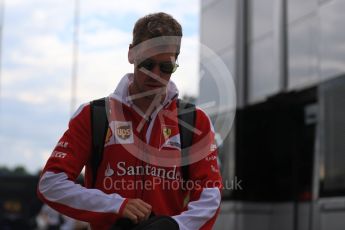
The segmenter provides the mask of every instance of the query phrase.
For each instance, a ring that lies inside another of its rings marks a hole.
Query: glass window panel
[[[219,51],[228,46],[234,45],[235,39],[235,29],[236,11],[236,7],[235,0],[222,0],[217,3],[205,8],[201,14],[201,42],[206,45],[210,48],[216,51]]]
[[[319,11],[320,13],[321,27],[320,40],[321,76],[324,80],[325,79],[336,76],[338,76],[343,73],[345,73],[345,67],[344,63],[345,57],[345,33],[344,26],[345,16],[344,12],[345,8],[345,1],[339,0],[334,0],[321,6]]]
[[[289,22],[295,21],[296,20],[313,12],[317,9],[318,5],[318,0],[306,0],[300,1],[302,0],[289,0],[288,2],[287,0],[288,8],[288,18]]]
[[[201,5],[204,9],[204,7],[208,7],[212,4],[213,4],[217,3],[218,0],[202,0],[204,1],[200,1],[201,3]]]
[[[224,53],[223,53],[219,55],[222,60],[232,75],[234,81],[236,86],[236,82],[237,82],[235,78],[237,76],[233,75],[235,74],[235,52],[234,47],[230,47],[232,48],[227,48]]]
[[[278,66],[274,58],[273,34],[263,39],[255,42],[251,44],[250,48],[249,67],[249,101],[254,102],[262,99],[271,94],[278,92],[279,88]]]
[[[289,26],[288,39],[288,52],[289,84],[289,88],[292,89],[296,87],[300,87],[310,85],[314,83],[319,79],[318,54],[318,40],[316,35],[318,31],[318,23],[317,16],[313,15],[298,23]]]
[[[251,16],[250,19],[250,24],[251,40],[258,39],[256,38],[262,37],[261,36],[273,31],[273,12],[275,5],[274,0],[264,0],[256,1],[258,0],[254,0],[250,1],[249,11]]]
[[[323,157],[321,168],[322,168],[321,181],[321,195],[325,195],[332,194],[337,195],[341,194],[344,195],[345,189],[345,169],[344,165],[345,159],[345,144],[344,140],[345,134],[345,90],[345,76],[342,77],[322,85],[320,92],[321,106],[320,133],[321,149],[321,153]]]
[[[333,0],[318,0],[320,5],[321,4],[323,4],[331,1]]]

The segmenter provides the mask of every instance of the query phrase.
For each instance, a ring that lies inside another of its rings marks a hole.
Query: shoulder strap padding
[[[104,143],[108,127],[108,122],[105,107],[105,98],[101,98],[90,102],[91,121],[92,143],[92,155],[91,159],[92,175],[92,187],[95,187],[95,182],[97,178],[97,173],[98,169],[103,157]]]
[[[195,125],[195,119],[196,109],[194,104],[190,103],[180,99],[177,100],[178,112],[178,120],[179,118],[178,124],[180,132],[181,148],[181,152],[182,156],[181,157],[183,161],[182,172],[183,179],[186,181],[189,179],[188,162],[188,154],[189,150],[192,145],[193,141],[193,137]],[[181,124],[181,120],[182,122],[184,124]]]

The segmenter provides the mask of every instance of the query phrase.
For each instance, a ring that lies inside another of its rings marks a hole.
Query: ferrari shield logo
[[[172,132],[170,128],[165,128],[167,127],[163,128],[163,135],[165,139],[168,139],[170,136]]]

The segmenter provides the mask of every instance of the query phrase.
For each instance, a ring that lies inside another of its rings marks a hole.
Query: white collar
[[[116,99],[130,107],[134,106],[133,105],[132,101],[128,98],[129,92],[129,86],[133,81],[134,77],[134,73],[126,73],[122,78],[115,90],[110,96],[112,98]],[[178,97],[179,92],[175,84],[175,83],[170,80],[167,87],[167,93],[164,101],[162,104],[164,108],[167,105],[176,98]]]

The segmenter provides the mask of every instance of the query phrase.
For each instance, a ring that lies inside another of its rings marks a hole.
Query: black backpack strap
[[[178,112],[178,120],[179,118],[178,124],[180,132],[181,148],[182,160],[183,158],[182,175],[185,182],[189,179],[188,164],[187,159],[189,148],[192,144],[193,142],[193,138],[195,123],[195,119],[196,109],[194,104],[192,104],[180,99],[177,100]],[[181,123],[182,120],[182,125]]]
[[[104,143],[106,135],[108,128],[108,122],[105,107],[105,98],[101,98],[93,101],[92,100],[90,104],[91,120],[92,144],[91,169],[92,167],[92,181],[91,188],[94,188],[97,176],[98,169],[103,157]]]

